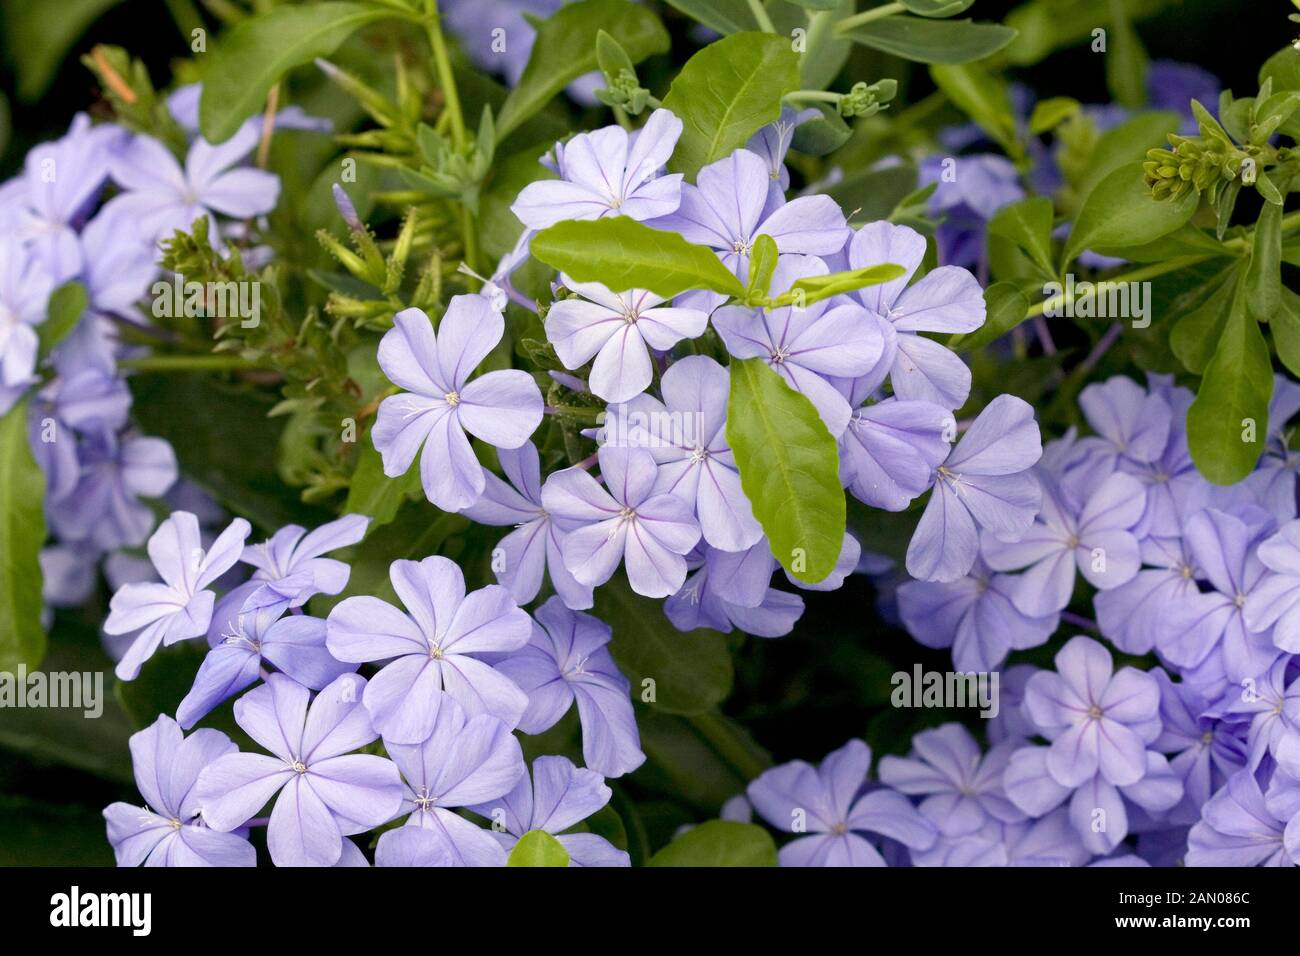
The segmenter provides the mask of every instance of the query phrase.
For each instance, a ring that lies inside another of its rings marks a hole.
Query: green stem
[[[232,371],[259,368],[258,364],[238,356],[218,355],[154,355],[142,357],[122,359],[118,364],[121,369],[143,372],[198,371]]]
[[[757,23],[762,31],[772,33],[776,32],[775,27],[763,4],[762,0],[748,0],[748,4]]]
[[[811,90],[798,90],[785,95],[784,99],[794,103],[803,102],[817,102],[838,103],[843,95],[835,92]]]
[[[426,28],[435,63],[438,79],[444,95],[445,113],[450,129],[452,144],[457,153],[464,154],[468,142],[460,100],[439,17],[438,0],[425,0]],[[465,264],[472,270],[477,269],[478,245],[476,226],[473,215],[462,203],[457,210],[462,234]]]
[[[881,18],[906,12],[905,4],[898,2],[893,2],[862,12],[839,21],[835,24],[834,33],[843,33]]]
[[[458,152],[463,151],[466,143],[466,132],[457,88],[439,18],[438,0],[425,0],[426,29],[434,57],[439,83],[443,91],[446,111],[449,117],[453,145]]]
[[[771,765],[754,753],[753,748],[735,732],[722,715],[716,712],[690,715],[686,719],[692,727],[727,764],[745,781],[754,780]]]
[[[1150,265],[1119,275],[1106,277],[1097,281],[1118,284],[1143,281],[1197,264],[1213,257],[1209,255],[1195,255],[1181,257]],[[1048,308],[1054,309],[1066,304],[1071,297],[1063,293],[1037,303],[1030,307],[1026,314],[1027,319],[1043,314]]]

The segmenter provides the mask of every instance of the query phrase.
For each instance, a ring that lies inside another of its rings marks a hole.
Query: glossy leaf
[[[691,57],[674,80],[662,105],[683,120],[684,128],[668,167],[673,171],[682,172],[691,180],[704,166],[730,155],[736,149],[742,147],[757,130],[779,118],[782,96],[800,88],[799,59],[787,37],[764,33],[739,33],[714,42]]]
[[[691,829],[674,840],[651,858],[646,865],[655,867],[777,867],[777,851],[773,839],[762,826],[725,820],[710,820]]]
[[[917,17],[889,15],[885,16],[841,34],[864,46],[917,62],[937,64],[960,64],[980,60],[1006,47],[1016,36],[1016,30],[996,24],[975,22],[971,20],[934,20]]]
[[[41,622],[43,577],[39,557],[46,533],[44,510],[45,477],[32,455],[28,442],[28,400],[14,405],[0,420],[0,671],[16,672],[18,665],[36,668],[45,654],[46,638]]]
[[[741,474],[742,487],[778,561],[794,576],[805,582],[820,582],[833,570],[843,544],[846,516],[844,493],[839,481],[837,445],[811,401],[791,387],[759,357],[731,363],[731,386],[726,433]]]
[[[706,289],[735,297],[744,296],[744,286],[721,262],[712,250],[688,242],[678,233],[655,229],[626,217],[591,221],[565,221],[540,231],[532,240],[530,248],[535,258],[581,282],[598,282],[615,291],[646,289],[665,298],[693,289]]]
[[[597,39],[602,30],[615,39],[633,63],[639,63],[653,54],[665,52],[669,47],[669,37],[658,17],[644,6],[623,0],[581,0],[561,7],[539,26],[527,67],[497,115],[496,130],[498,142],[507,136],[577,78],[598,68]]]
[[[200,130],[207,141],[220,144],[231,137],[246,119],[262,109],[270,88],[290,69],[330,55],[354,32],[364,26],[399,15],[393,8],[373,4],[350,2],[325,2],[320,4],[284,6],[242,21],[222,37],[204,74],[200,105]]]

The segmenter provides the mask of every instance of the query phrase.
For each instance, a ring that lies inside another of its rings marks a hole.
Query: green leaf
[[[22,101],[34,101],[45,91],[57,74],[60,64],[88,27],[108,10],[119,4],[122,0],[61,0],[56,13],[47,0],[6,0],[2,7],[6,45],[10,60],[16,68],[18,83],[17,94]]]
[[[777,851],[773,839],[762,826],[725,820],[710,820],[691,829],[652,856],[646,865],[655,867],[777,867]]]
[[[344,509],[345,513],[369,515],[372,519],[367,533],[393,520],[403,502],[418,496],[422,491],[419,463],[414,461],[405,475],[397,478],[389,478],[384,474],[381,456],[367,439],[360,444],[358,462],[352,477]]]
[[[1053,97],[1036,103],[1030,117],[1029,132],[1034,135],[1042,135],[1054,129],[1068,118],[1077,114],[1080,108],[1079,101],[1069,97]]]
[[[1010,282],[997,282],[985,289],[984,294],[986,309],[985,322],[980,328],[972,332],[955,335],[946,344],[949,349],[959,352],[965,352],[982,347],[994,341],[1026,320],[1030,304],[1026,294]]]
[[[794,305],[800,308],[834,296],[890,281],[906,274],[906,270],[901,266],[893,263],[883,263],[865,268],[810,277],[798,280],[786,291],[770,302],[771,307]]]
[[[791,142],[791,148],[810,155],[821,156],[829,155],[849,140],[852,135],[852,130],[836,110],[825,104],[814,104],[820,115],[803,121],[794,131]]]
[[[1016,36],[1016,31],[1000,25],[970,21],[934,20],[915,17],[890,15],[880,18],[841,34],[859,44],[917,62],[937,64],[960,64],[982,59],[1006,47]]]
[[[1114,100],[1131,109],[1136,109],[1146,102],[1146,76],[1148,65],[1148,58],[1122,0],[1108,0],[1111,24],[1105,56],[1105,66],[1108,86]]]
[[[567,867],[570,859],[568,851],[554,836],[542,830],[530,830],[521,837],[509,854],[506,865],[510,867]]]
[[[88,296],[85,286],[77,281],[70,281],[56,288],[51,294],[47,308],[47,318],[37,329],[40,342],[40,354],[47,357],[53,349],[75,326],[85,312],[88,305]]]
[[[1279,308],[1282,285],[1281,281],[1282,205],[1266,202],[1262,206],[1254,231],[1252,250],[1246,273],[1246,302],[1249,313],[1259,321],[1267,322]]]
[[[1084,171],[1073,184],[1077,195],[1085,199],[1101,180],[1120,166],[1143,159],[1147,150],[1165,145],[1168,133],[1177,131],[1181,121],[1177,114],[1167,111],[1147,111],[1133,116],[1101,135],[1093,149]]]
[[[1269,323],[1278,356],[1285,367],[1295,376],[1300,377],[1300,296],[1283,286],[1280,307]]]
[[[1238,284],[1229,314],[1213,356],[1206,368],[1197,395],[1188,412],[1187,421],[1189,446],[1193,459],[1203,476],[1215,484],[1230,485],[1242,480],[1253,470],[1263,449],[1267,432],[1269,404],[1273,386],[1273,374],[1269,352],[1258,323],[1248,312],[1244,284]]]
[[[1079,2],[1075,0],[1032,0],[1011,11],[1006,18],[1006,25],[1019,31],[1019,35],[1008,51],[1008,58],[1014,65],[1023,66],[1039,63],[1054,51],[1092,42],[1092,30],[1106,26],[1105,15],[1098,12],[1099,2]],[[1176,4],[1177,0],[1124,0],[1126,12],[1132,21],[1149,18]]]
[[[646,289],[657,295],[670,298],[691,289],[706,289],[735,297],[744,296],[744,287],[710,249],[690,243],[677,233],[655,229],[626,217],[591,221],[564,221],[541,231],[532,240],[530,248],[534,257],[579,282],[598,282],[615,291]]]
[[[965,113],[1012,157],[1023,155],[1023,148],[1018,139],[1011,102],[1005,82],[979,67],[970,65],[939,65],[930,66],[930,73],[936,84],[953,103]]]
[[[1197,374],[1203,374],[1213,356],[1232,306],[1238,284],[1238,267],[1233,266],[1214,278],[1209,284],[1210,288],[1196,306],[1181,316],[1170,333],[1170,349],[1187,370]]]
[[[921,16],[937,18],[944,18],[954,16],[963,12],[973,5],[974,0],[902,0],[903,6],[910,12]]]
[[[769,289],[772,277],[778,261],[779,251],[775,242],[769,235],[760,234],[753,243],[749,268],[749,279],[747,287],[747,296],[752,300],[762,297]]]
[[[203,137],[213,144],[227,141],[248,117],[261,110],[270,89],[288,70],[333,53],[353,32],[365,26],[400,14],[391,7],[355,2],[325,2],[320,4],[284,6],[240,22],[221,38],[204,75],[200,104],[200,127]]]
[[[730,155],[736,149],[744,146],[753,134],[779,117],[782,96],[800,88],[799,59],[787,37],[766,33],[744,33],[728,36],[703,48],[688,61],[673,81],[662,105],[683,120],[683,131],[668,167],[692,180],[702,167]]]
[[[706,713],[726,699],[732,688],[733,667],[725,638],[717,632],[705,629],[683,632],[677,631],[663,615],[659,603],[633,593],[621,575],[596,590],[594,614],[611,626],[613,633],[610,649],[615,660],[632,685],[632,695],[642,701],[653,685],[653,701],[646,701],[655,712],[688,715]]]
[[[30,449],[28,435],[28,413],[29,401],[25,399],[14,405],[0,420],[0,670],[15,673],[19,665],[36,668],[45,654],[46,638],[41,622],[43,576],[38,557],[46,535],[44,511],[45,478]]]
[[[837,445],[810,399],[791,388],[763,359],[754,358],[731,363],[731,385],[726,433],[740,472],[742,487],[766,535],[775,558],[796,578],[809,583],[821,581],[833,570],[843,545],[846,517],[844,493],[838,478]]]
[[[747,31],[754,31],[760,29],[748,0],[666,0],[668,5],[691,17],[708,28],[725,35]]]
[[[858,223],[875,221],[889,217],[916,189],[917,172],[915,167],[905,163],[877,169],[869,168],[849,173],[840,181],[828,187],[825,192],[845,209],[849,218]]]
[[[1051,235],[1054,215],[1053,201],[1045,197],[1032,197],[1002,207],[989,222],[987,234],[1008,240],[1021,249],[1038,268],[1049,277],[1054,276]]]
[[[497,139],[501,141],[577,78],[598,68],[597,39],[602,30],[615,39],[633,63],[639,63],[651,55],[666,52],[670,44],[669,37],[658,17],[643,6],[623,0],[583,0],[563,6],[539,26],[527,67],[497,115]]]
[[[1196,211],[1200,198],[1194,190],[1175,200],[1157,201],[1152,197],[1143,180],[1142,163],[1136,162],[1119,167],[1106,176],[1089,195],[1074,224],[1065,248],[1064,263],[1069,264],[1084,250],[1099,247],[1138,245],[1150,242],[1183,226]]]

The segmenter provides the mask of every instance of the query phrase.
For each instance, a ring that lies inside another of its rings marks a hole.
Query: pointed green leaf
[[[70,281],[56,288],[51,294],[47,308],[47,319],[37,328],[40,344],[40,352],[42,356],[48,356],[55,346],[74,328],[85,312],[88,305],[88,298],[85,286],[76,281]]]
[[[1212,287],[1196,306],[1178,319],[1170,334],[1170,348],[1186,369],[1197,374],[1203,373],[1213,356],[1232,306],[1238,284],[1238,268],[1233,266],[1210,283]]]
[[[221,37],[204,74],[200,105],[200,127],[205,140],[218,144],[230,138],[247,118],[262,109],[270,88],[289,70],[333,53],[353,32],[365,26],[401,14],[388,6],[355,2],[326,2],[317,4],[284,6],[242,21]]]
[[[930,73],[936,84],[952,102],[966,114],[1014,158],[1023,154],[1023,147],[1019,141],[1014,120],[1014,114],[1006,85],[1002,79],[975,65],[948,65],[938,64],[930,67]]]
[[[821,581],[833,570],[843,544],[846,520],[844,491],[839,481],[837,445],[811,401],[789,385],[759,357],[731,363],[731,386],[726,433],[740,471],[742,487],[778,561],[797,579],[811,583]]]
[[[23,400],[14,405],[0,420],[0,671],[15,672],[19,665],[35,668],[44,656],[46,639],[41,623],[42,595],[42,573],[38,558],[46,535],[44,509],[45,479],[31,452],[28,436],[28,400]],[[58,440],[68,441],[69,437],[59,436]]]
[[[975,331],[953,336],[946,344],[949,349],[959,352],[967,352],[991,343],[1026,320],[1030,304],[1026,295],[1011,282],[998,282],[988,287],[984,292],[986,315],[984,324]]]
[[[580,76],[598,69],[597,41],[601,30],[607,33],[620,45],[632,63],[639,63],[651,55],[668,51],[669,37],[658,17],[644,6],[624,0],[581,0],[561,7],[539,26],[527,66],[497,115],[497,138],[502,140]]]
[[[735,297],[744,296],[745,288],[709,248],[688,243],[679,233],[655,229],[626,217],[591,221],[564,221],[541,231],[531,241],[531,253],[535,258],[581,282],[598,282],[615,291],[646,289],[665,298],[693,289],[706,289]]]
[[[839,34],[862,45],[916,62],[944,64],[960,64],[982,59],[1006,47],[1017,36],[1014,29],[991,23],[978,23],[971,20],[934,20],[917,17],[889,15]]]
[[[693,18],[705,26],[723,35],[759,30],[759,26],[753,14],[753,10],[748,0],[666,0],[668,5]]]
[[[1039,269],[1049,277],[1054,275],[1051,237],[1054,214],[1053,200],[1045,197],[1032,197],[1005,206],[998,210],[990,221],[988,227],[988,234],[1006,239],[1020,248]]]
[[[554,836],[542,830],[530,830],[521,837],[509,854],[506,865],[510,867],[567,867],[570,859],[568,851]]]
[[[691,57],[674,80],[662,105],[683,120],[684,129],[668,166],[672,171],[684,173],[691,181],[703,166],[730,155],[736,149],[742,147],[757,130],[779,118],[782,96],[799,88],[799,60],[788,37],[765,33],[739,33],[710,44]]]
[[[1273,373],[1269,352],[1258,322],[1247,311],[1245,285],[1238,284],[1229,314],[1213,356],[1206,368],[1196,398],[1188,412],[1187,421],[1189,448],[1199,470],[1211,482],[1223,485],[1234,484],[1247,476],[1254,468],[1263,449],[1267,433],[1269,404],[1273,386]]]
[[[655,854],[646,865],[654,867],[777,867],[777,850],[772,838],[762,826],[718,819],[709,821],[692,828]]]
[[[794,304],[801,308],[834,296],[891,281],[906,274],[906,270],[902,266],[892,263],[883,263],[860,269],[809,277],[795,281],[791,288],[774,299],[770,305],[774,307]]]
[[[1252,251],[1246,274],[1246,302],[1250,314],[1258,320],[1266,322],[1278,311],[1281,294],[1281,255],[1283,206],[1266,201],[1262,206],[1253,235]]]
[[[1121,166],[1106,176],[1089,195],[1075,222],[1066,245],[1064,264],[1070,263],[1083,251],[1098,247],[1139,245],[1150,242],[1183,226],[1196,211],[1201,197],[1193,190],[1178,199],[1158,201],[1152,197],[1143,180],[1142,163],[1136,162]]]

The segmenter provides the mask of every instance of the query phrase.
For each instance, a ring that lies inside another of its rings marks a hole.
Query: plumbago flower
[[[805,610],[802,597],[770,587],[771,569],[752,571],[754,562],[744,560],[750,552],[728,552],[705,546],[702,550],[703,556],[688,555],[688,564],[693,570],[680,589],[665,601],[664,612],[674,626],[683,632],[703,627],[729,634],[734,627],[756,637],[779,637],[789,634]],[[740,602],[734,599],[739,591],[745,592]],[[767,547],[765,540],[755,547]],[[739,574],[744,583],[736,581]]]
[[[1030,470],[1042,454],[1040,436],[1031,405],[1011,395],[1000,395],[986,406],[937,471],[935,486],[907,550],[907,572],[920,580],[953,581],[970,571],[979,550],[977,526],[1004,540],[1017,540],[1032,524],[1041,501],[1040,485]]]
[[[201,771],[196,788],[204,819],[215,829],[228,832],[244,826],[271,798],[276,797],[268,824],[267,843],[273,862],[279,866],[332,866],[340,860],[347,835],[364,832],[392,820],[401,808],[402,792],[398,768],[389,760],[375,755],[352,753],[378,739],[361,701],[366,680],[353,674],[340,676],[311,700],[309,690],[285,675],[272,674],[264,684],[237,700],[233,711],[239,727],[274,756],[239,752],[223,755]]]
[[[882,361],[871,375],[835,383],[854,410],[839,440],[840,481],[852,495],[867,505],[890,511],[902,511],[933,485],[937,468],[949,454],[951,438],[956,434],[956,423],[950,411],[932,402],[892,398],[863,404],[875,394],[888,368]]]
[[[910,634],[921,644],[934,648],[951,647],[954,665],[962,672],[988,672],[998,668],[1012,650],[1022,650],[1043,645],[1059,627],[1060,612],[1050,612],[1042,616],[1027,615],[1018,608],[1013,599],[1021,583],[1015,576],[993,573],[982,560],[977,559],[969,574],[950,582],[908,581],[900,585],[897,592],[899,614]]]
[[[1009,800],[1031,817],[1043,816],[1068,799],[1070,820],[1086,847],[1095,854],[1112,852],[1130,831],[1126,799],[1149,813],[1166,813],[1182,799],[1183,786],[1163,756],[1150,749],[1161,733],[1159,685],[1149,673],[1126,667],[1115,673],[1109,651],[1090,638],[1073,637],[1056,656],[1057,672],[1036,672],[1026,685],[1022,708],[1040,734],[1051,742],[1049,747],[1029,746],[1014,751],[1003,778]]]
[[[1253,773],[1241,770],[1205,804],[1201,820],[1190,830],[1186,860],[1187,866],[1300,866],[1300,832],[1272,812]]]
[[[9,235],[0,240],[0,415],[6,412],[35,380],[39,341],[35,328],[46,320],[46,307],[53,284],[51,277],[32,251]]]
[[[351,571],[347,564],[338,560],[322,557],[325,553],[355,544],[362,540],[371,521],[366,515],[344,515],[309,532],[297,525],[286,525],[266,542],[245,547],[241,561],[257,569],[252,576],[253,581],[265,581],[284,591],[283,584],[291,577],[303,581],[292,595],[291,607],[299,607],[316,594],[337,595],[346,585]]]
[[[1271,632],[1275,646],[1290,654],[1300,654],[1300,521],[1288,521],[1273,535],[1260,543],[1256,553],[1267,574],[1246,598],[1243,608],[1243,623],[1251,633]]]
[[[665,597],[679,590],[686,576],[685,557],[702,535],[689,504],[674,494],[654,492],[658,469],[650,451],[640,448],[618,448],[604,444],[597,453],[604,486],[580,466],[553,473],[542,487],[543,505],[555,517],[580,526],[568,533],[563,545],[564,564],[579,582],[592,587],[609,581],[620,563],[624,563],[632,590],[647,597]]]
[[[536,830],[553,835],[568,853],[570,866],[626,867],[631,865],[628,853],[615,847],[603,837],[589,832],[564,833],[604,807],[610,800],[612,792],[599,773],[575,766],[569,759],[561,756],[541,756],[533,762],[531,779],[523,773],[515,787],[499,799],[469,808],[494,821],[492,835],[508,853],[525,833]]]
[[[536,611],[529,644],[503,658],[496,666],[528,695],[529,704],[519,721],[519,729],[528,734],[542,734],[560,720],[576,700],[583,737],[583,755],[587,766],[610,778],[629,773],[645,761],[629,695],[630,684],[616,664],[608,648],[613,630],[594,616],[566,609],[562,601],[553,596]]]
[[[657,175],[671,155],[682,130],[682,122],[668,110],[654,110],[643,128],[631,135],[617,124],[579,135],[555,146],[556,166],[560,179],[534,182],[524,188],[510,209],[528,229],[541,229],[565,220],[594,220],[609,216],[625,216],[639,221],[673,214],[682,199],[682,174]]]
[[[589,379],[590,391],[609,402],[626,402],[643,392],[652,382],[652,368],[647,346],[661,352],[667,351],[681,340],[700,336],[708,325],[708,313],[695,309],[660,306],[664,299],[644,290],[615,293],[597,283],[576,283],[563,274],[560,281],[578,296],[558,300],[548,310],[545,321],[546,335],[567,369],[578,369],[595,356]]]
[[[528,642],[532,623],[501,585],[491,585],[467,594],[463,571],[446,557],[432,556],[418,562],[398,559],[390,567],[390,580],[407,613],[373,596],[347,597],[332,609],[327,619],[327,649],[337,660],[355,663],[389,661],[365,688],[365,706],[375,726],[388,743],[417,744],[429,736],[439,713],[442,695],[451,695],[470,716],[487,713],[501,719],[510,730],[516,726],[528,705],[528,697],[506,676],[479,658],[480,654],[518,650]]]
[[[457,511],[474,503],[482,493],[486,482],[465,432],[503,449],[519,448],[540,424],[543,413],[542,395],[529,373],[513,369],[494,370],[469,381],[475,369],[499,343],[504,333],[504,317],[483,298],[475,295],[453,297],[436,332],[425,314],[417,308],[396,313],[395,328],[385,334],[379,345],[378,362],[388,378],[405,391],[383,399],[371,435],[388,477],[404,476],[423,445],[420,464],[421,481],[428,500],[445,511]]]
[[[401,812],[410,812],[404,827],[425,829],[433,833],[445,858],[454,866],[502,866],[506,860],[506,851],[493,834],[454,812],[455,808],[472,806],[504,796],[526,772],[520,743],[500,720],[483,713],[470,718],[454,699],[441,695],[435,702],[435,716],[429,736],[415,745],[384,742],[405,780]]]
[[[745,283],[748,278],[748,264],[754,242],[760,234],[773,238],[780,254],[831,255],[840,250],[850,234],[842,210],[830,197],[821,195],[804,196],[769,209],[769,169],[763,158],[745,148],[700,170],[695,185],[682,185],[679,209],[649,224],[657,228],[677,232],[690,242],[715,249],[723,263]],[[718,294],[699,290],[682,295],[680,301],[712,312],[725,298]],[[870,265],[893,260],[876,259]]]
[[[983,756],[970,732],[959,724],[951,723],[917,734],[912,741],[913,755],[908,758],[885,756],[880,760],[879,775],[882,782],[905,794],[925,796],[917,809],[947,837],[972,834],[992,822],[1013,823],[1024,821],[1025,816],[1005,795],[1002,785],[1003,773],[1018,743],[1009,741],[994,747]]]
[[[1130,530],[1141,520],[1146,504],[1145,490],[1135,477],[1117,472],[1105,480],[1080,508],[1076,508],[1049,475],[1039,473],[1042,495],[1039,513],[1034,523],[1017,542],[1004,542],[987,533],[982,538],[982,557],[996,571],[1027,569],[1019,577],[1012,597],[1019,611],[1041,617],[1066,608],[1074,589],[1076,568],[1100,592],[1128,583],[1140,569],[1140,544]]]
[[[852,378],[870,373],[885,352],[885,334],[864,308],[849,301],[829,298],[800,308],[792,305],[773,309],[726,306],[713,313],[712,322],[730,354],[740,359],[761,358],[794,389],[801,392],[813,403],[833,437],[841,436],[852,416],[848,402],[832,383],[831,378]],[[800,279],[829,273],[825,262],[811,256],[789,256],[779,259],[771,281],[771,290],[778,292],[788,290]]]
[[[231,590],[216,606],[208,633],[210,650],[199,669],[190,691],[177,708],[176,717],[181,726],[188,729],[219,704],[257,682],[269,664],[309,689],[321,690],[341,675],[355,670],[357,665],[337,662],[326,648],[326,621],[303,614],[284,615],[305,591],[310,591],[310,570],[275,583],[261,584],[254,581]]]
[[[726,551],[743,551],[758,542],[763,532],[741,487],[739,471],[725,434],[730,387],[729,371],[707,356],[687,356],[675,362],[661,377],[662,402],[648,395],[639,396],[626,405],[610,408],[601,439],[605,442],[647,448],[659,465],[654,491],[673,493],[692,505],[706,543]]]
[[[518,605],[526,605],[536,598],[547,574],[553,587],[566,605],[576,610],[589,609],[593,603],[593,588],[578,582],[564,564],[561,551],[567,532],[577,525],[554,518],[543,507],[539,453],[530,441],[516,449],[498,451],[498,457],[508,482],[484,468],[484,492],[476,502],[461,512],[472,520],[490,526],[515,526],[496,546],[502,560],[496,573],[498,581],[509,590]]]
[[[204,728],[186,738],[175,721],[162,714],[152,725],[132,735],[129,742],[136,784],[149,808],[114,802],[103,811],[118,866],[255,866],[255,850],[243,835],[212,829],[200,815],[201,804],[196,795],[196,782],[201,771],[219,758],[237,752],[237,747],[223,732]]]
[[[805,834],[780,847],[779,856],[781,866],[885,866],[885,859],[864,834],[878,834],[916,850],[928,850],[937,840],[939,830],[904,797],[891,789],[871,789],[866,782],[871,762],[871,749],[860,740],[851,740],[816,767],[798,760],[767,770],[748,786],[746,793],[757,814],[779,831]]]
[[[238,517],[218,537],[206,552],[201,545],[197,518],[190,512],[178,511],[164,521],[149,539],[147,549],[151,561],[162,579],[161,583],[137,583],[125,585],[114,594],[103,630],[110,635],[138,633],[115,669],[118,678],[125,681],[134,680],[143,664],[161,646],[205,635],[211,620],[216,596],[206,588],[237,562],[244,540],[251,530],[247,521]]]
[[[1156,637],[1156,645],[1163,657],[1183,670],[1185,679],[1202,686],[1218,686],[1225,680],[1235,683],[1260,676],[1280,654],[1269,632],[1255,633],[1247,626],[1243,609],[1264,577],[1265,569],[1258,555],[1258,544],[1272,532],[1272,516],[1258,507],[1249,506],[1233,514],[1208,507],[1187,521],[1184,538],[1196,567],[1202,570],[1211,590],[1188,595],[1185,601],[1171,608]]]
[[[910,228],[881,221],[864,226],[852,235],[847,251],[849,269],[856,270],[888,262],[903,266],[905,273],[892,281],[860,289],[853,295],[895,334],[886,337],[885,348],[893,393],[900,399],[927,401],[951,410],[962,407],[970,393],[971,372],[959,357],[934,340],[916,333],[967,333],[982,327],[985,319],[985,303],[979,282],[967,270],[954,266],[940,266],[909,286],[925,255],[926,239]]]
[[[102,550],[139,545],[147,536],[154,520],[153,510],[140,498],[159,498],[171,488],[178,476],[177,462],[171,445],[164,439],[127,434],[121,436],[105,431],[89,435],[76,448],[80,479],[69,493],[60,497],[49,512],[49,521],[61,538],[71,541],[90,541]]]
[[[281,189],[278,177],[263,170],[236,166],[252,152],[262,132],[256,124],[245,124],[232,138],[217,146],[198,138],[189,149],[183,168],[165,145],[145,134],[136,135],[111,159],[111,177],[124,190],[107,204],[104,210],[133,223],[141,239],[151,243],[170,236],[176,230],[188,232],[197,218],[207,217],[212,238],[221,235],[215,212],[241,221],[267,213],[275,207]]]

